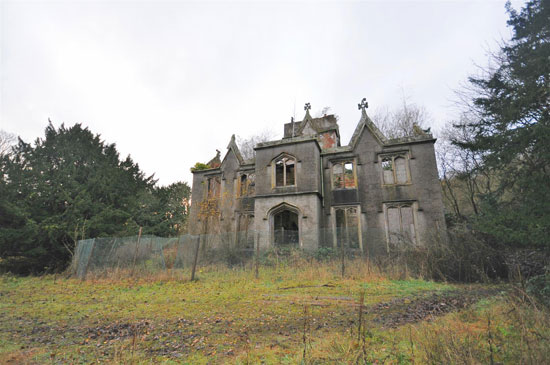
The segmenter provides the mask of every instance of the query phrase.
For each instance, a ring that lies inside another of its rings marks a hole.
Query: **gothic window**
[[[408,165],[408,160],[406,155],[402,154],[394,155],[383,156],[381,157],[382,177],[384,185],[406,184],[410,182],[409,176]]]
[[[288,156],[283,156],[275,161],[275,187],[291,186],[295,185],[296,181],[296,162],[295,158]]]
[[[239,196],[244,197],[249,196],[253,196],[255,192],[255,175],[256,174],[253,173],[249,174],[242,174],[239,181]]]
[[[358,211],[359,212],[358,207],[335,207],[336,231],[336,243],[338,247],[360,248],[360,227]]]
[[[413,209],[414,205],[412,204],[403,203],[401,204],[386,204],[386,227],[388,238],[388,242],[395,244],[401,242],[416,243],[416,228]]]
[[[337,162],[332,164],[332,181],[334,189],[356,189],[356,182],[354,170],[354,163],[351,161],[344,161],[342,162]]]

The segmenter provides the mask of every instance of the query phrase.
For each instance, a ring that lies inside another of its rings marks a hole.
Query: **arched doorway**
[[[300,211],[295,207],[284,203],[274,208],[270,213],[272,239],[272,243],[278,246],[299,246],[300,242],[300,234],[299,223]]]
[[[284,210],[274,215],[274,243],[277,245],[297,245],[299,241],[298,215],[290,210]]]

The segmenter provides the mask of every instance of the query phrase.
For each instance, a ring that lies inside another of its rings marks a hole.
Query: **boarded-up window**
[[[390,242],[395,244],[401,242],[416,243],[416,231],[414,217],[413,206],[409,204],[393,204],[391,205],[386,205],[386,223],[389,243]]]
[[[275,187],[290,186],[295,185],[296,181],[296,160],[292,157],[286,156],[278,159],[275,163]]]
[[[333,163],[332,168],[332,180],[334,189],[356,189],[356,183],[354,170],[354,166],[353,162],[349,161],[343,162],[337,162]]]
[[[389,156],[382,156],[381,161],[383,183],[387,185],[400,184],[406,184],[411,181],[409,180],[408,165],[408,160],[405,155],[393,155]]]
[[[338,247],[342,247],[343,246],[351,248],[360,248],[359,239],[360,241],[359,233],[360,233],[358,209],[357,207],[339,207],[335,208],[336,230],[336,239]]]
[[[394,164],[396,179],[397,184],[402,184],[407,183],[406,159],[402,156],[399,156],[394,159]]]

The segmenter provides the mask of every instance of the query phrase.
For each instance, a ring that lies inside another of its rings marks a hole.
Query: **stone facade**
[[[421,244],[434,237],[445,240],[446,234],[443,205],[434,150],[435,140],[431,134],[416,127],[414,136],[390,140],[383,135],[366,114],[366,104],[362,102],[360,120],[348,145],[341,146],[337,120],[332,114],[318,118],[311,118],[308,105],[303,121],[284,124],[284,139],[258,144],[255,148],[256,155],[254,160],[244,160],[232,136],[224,160],[215,159],[208,169],[193,171],[192,201],[189,225],[190,233],[224,234],[232,239],[217,243],[231,242],[251,250],[257,244],[261,250],[273,245],[294,246],[312,250],[322,247],[337,247],[341,245],[373,255],[386,252],[391,244]]]

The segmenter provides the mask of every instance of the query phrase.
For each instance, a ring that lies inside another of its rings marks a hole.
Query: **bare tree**
[[[16,135],[3,130],[0,130],[0,157],[2,157],[11,153],[11,149],[15,143],[16,143],[17,139]]]
[[[329,114],[331,110],[331,107],[327,106],[326,106],[321,109],[321,110],[314,113],[314,117],[317,118],[323,117],[325,115]]]
[[[479,212],[479,204],[480,196],[492,192],[494,187],[495,173],[482,164],[482,155],[469,150],[458,147],[455,142],[465,142],[470,141],[473,137],[471,130],[465,127],[469,124],[468,119],[472,117],[464,114],[459,123],[449,123],[442,131],[438,143],[436,152],[438,161],[439,170],[441,175],[443,192],[445,198],[451,205],[455,214],[460,217],[469,211],[477,215]]]
[[[238,146],[242,156],[246,161],[255,157],[255,153],[254,148],[258,143],[266,142],[272,140],[276,137],[276,133],[273,130],[267,129],[257,134],[245,138],[238,136],[236,138]]]
[[[432,119],[425,107],[408,102],[406,97],[403,95],[402,105],[399,107],[393,110],[388,107],[379,108],[374,113],[371,118],[385,136],[391,139],[415,135],[415,125],[421,128],[425,128],[430,124]]]

